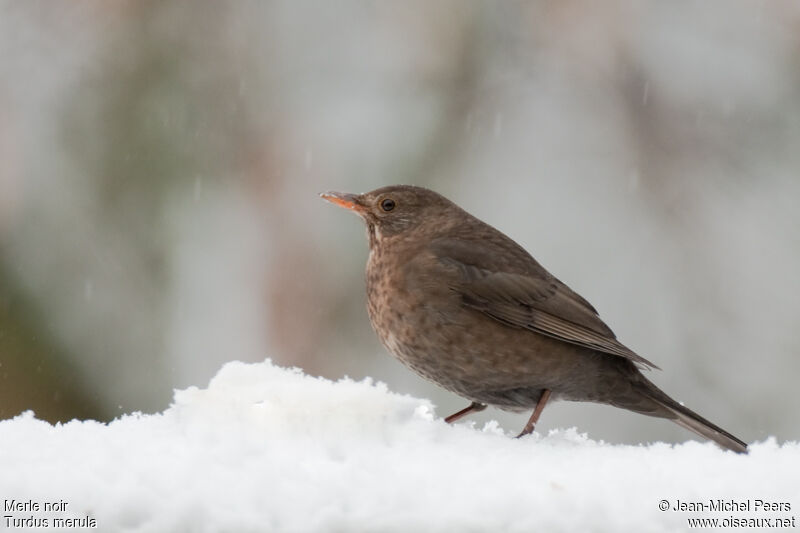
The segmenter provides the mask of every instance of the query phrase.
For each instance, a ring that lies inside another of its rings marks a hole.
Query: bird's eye
[[[395,201],[389,198],[385,198],[380,204],[383,211],[387,212],[391,211],[395,208],[396,204]]]

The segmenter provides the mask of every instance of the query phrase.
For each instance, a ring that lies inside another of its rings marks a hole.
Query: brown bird
[[[331,192],[320,195],[326,200],[357,213],[365,222],[370,247],[366,273],[369,318],[382,343],[400,360],[423,377],[472,402],[468,407],[446,418],[447,423],[491,405],[507,411],[535,410],[519,436],[531,433],[546,403],[556,400],[599,402],[650,416],[666,418],[732,451],[743,453],[748,449],[744,442],[670,398],[646,378],[639,370],[658,367],[620,343],[592,305],[548,272],[516,242],[433,191],[415,186],[388,186],[361,195]]]

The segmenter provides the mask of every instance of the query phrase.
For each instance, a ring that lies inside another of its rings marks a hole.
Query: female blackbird
[[[369,245],[367,276],[368,313],[373,327],[388,350],[418,374],[473,402],[466,408],[445,419],[448,423],[491,405],[509,411],[535,410],[519,437],[530,433],[546,403],[557,399],[604,403],[650,416],[666,418],[732,451],[746,453],[747,444],[667,396],[640,372],[640,368],[658,368],[620,343],[588,302],[549,273],[517,243],[433,191],[413,186],[389,186],[359,195],[333,192],[321,194],[324,199],[355,212],[366,222]]]

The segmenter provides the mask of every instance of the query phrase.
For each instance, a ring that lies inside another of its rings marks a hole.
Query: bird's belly
[[[585,357],[581,349],[527,330],[507,326],[478,311],[465,307],[454,299],[448,301],[449,295],[441,294],[434,298],[406,294],[397,298],[369,299],[369,314],[373,327],[388,350],[416,373],[448,390],[471,400],[511,409],[529,408],[535,405],[543,388],[553,389],[555,398],[573,396],[566,386],[569,376],[579,375],[581,362]],[[439,306],[432,305],[433,301],[441,302]]]

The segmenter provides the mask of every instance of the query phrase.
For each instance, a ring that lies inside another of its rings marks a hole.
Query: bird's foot
[[[469,406],[445,418],[445,422],[449,424],[454,422],[472,412],[479,412],[486,409],[487,405],[476,402],[472,402]]]
[[[549,398],[551,393],[550,389],[544,389],[531,416],[520,434],[515,438],[520,438],[533,432],[535,425]]]

